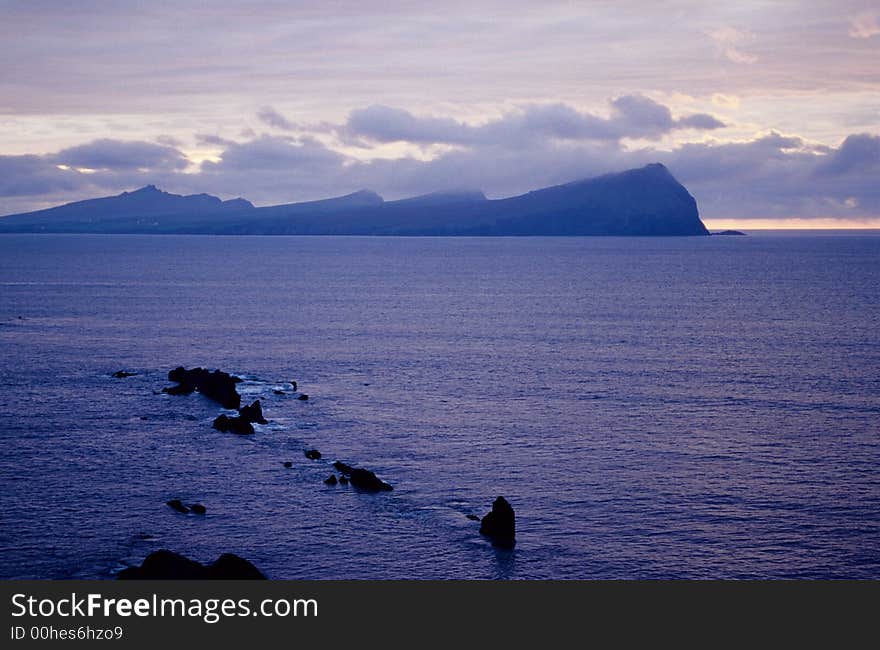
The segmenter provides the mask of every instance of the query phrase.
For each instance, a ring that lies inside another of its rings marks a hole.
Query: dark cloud
[[[138,141],[123,141],[107,139],[100,139],[89,143],[64,149],[53,155],[52,162],[78,168],[84,168],[96,170],[132,170],[136,169],[157,170],[181,170],[189,164],[186,158],[178,149],[170,146]]]
[[[528,106],[481,125],[474,125],[444,117],[420,117],[402,109],[379,105],[352,111],[342,133],[350,138],[362,138],[377,142],[408,142],[416,144],[485,145],[521,146],[539,139],[616,141],[626,137],[655,139],[675,129],[717,129],[726,125],[710,114],[689,115],[678,120],[674,119],[669,108],[641,95],[625,95],[611,101],[611,115],[607,118],[579,111],[565,104],[544,104]]]
[[[820,174],[829,175],[840,175],[855,171],[867,171],[880,172],[880,142],[880,136],[862,133],[848,136],[838,150],[832,152],[830,156],[816,169]],[[880,173],[875,178],[880,186]]]
[[[83,175],[76,172],[63,170],[48,161],[45,156],[29,155],[19,156],[0,156],[0,198],[50,195],[60,192],[68,192],[76,190],[82,185],[82,181],[76,177]]]
[[[218,162],[204,161],[201,167],[202,171],[208,173],[248,170],[282,170],[286,172],[296,172],[305,169],[318,169],[341,165],[346,157],[325,147],[316,141],[308,138],[298,141],[292,141],[286,138],[263,136],[245,143],[230,143]]]
[[[294,130],[296,126],[276,110],[267,106],[259,110],[257,114],[258,119],[267,125],[274,128],[284,130]]]
[[[200,145],[219,146],[226,147],[234,145],[235,142],[217,135],[209,134],[196,134],[195,136],[196,142]]]

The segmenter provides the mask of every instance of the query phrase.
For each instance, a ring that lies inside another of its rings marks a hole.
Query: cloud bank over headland
[[[243,195],[260,205],[305,200],[369,188],[391,198],[450,188],[478,188],[495,197],[660,160],[691,190],[707,220],[827,218],[880,223],[880,80],[875,70],[880,44],[877,11],[864,2],[751,4],[721,7],[694,2],[651,3],[625,8],[603,3],[454,3],[444,13],[410,3],[343,3],[330,9],[317,4],[221,0],[215,3],[81,3],[58,22],[59,2],[4,3],[2,53],[15,64],[0,71],[0,215],[154,184],[176,193],[209,192],[225,198]]]

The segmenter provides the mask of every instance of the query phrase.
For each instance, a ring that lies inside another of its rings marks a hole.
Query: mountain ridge
[[[544,235],[553,236],[615,235],[622,236],[709,235],[699,216],[695,200],[662,163],[653,163],[642,167],[537,189],[512,197],[490,200],[479,190],[440,191],[388,202],[371,190],[362,190],[342,196],[313,201],[258,207],[241,198],[225,201],[208,194],[175,195],[151,185],[117,195],[79,201],[32,212],[0,217],[0,232],[50,232],[220,234],[475,236],[481,235],[512,236]]]

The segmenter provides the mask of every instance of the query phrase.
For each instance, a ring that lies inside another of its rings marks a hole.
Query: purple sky
[[[319,198],[369,187],[388,198],[446,189],[479,188],[494,198],[657,160],[665,163],[695,196],[708,225],[832,225],[880,227],[880,4],[868,2],[707,2],[369,2],[173,2],[0,0],[0,214],[36,209],[71,200],[116,193],[151,183],[176,193],[208,192],[226,198],[242,195],[259,205]]]

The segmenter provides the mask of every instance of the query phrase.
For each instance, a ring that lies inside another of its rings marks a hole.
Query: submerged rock
[[[467,514],[466,517],[470,520],[479,522],[481,520],[479,516],[472,514]]]
[[[129,567],[119,572],[117,578],[121,580],[140,579],[158,579],[162,580],[175,579],[266,579],[265,575],[250,562],[234,554],[223,554],[213,563],[207,566],[174,552],[163,549],[148,555],[139,567]]]
[[[171,395],[187,394],[196,391],[221,404],[225,408],[238,410],[241,406],[241,398],[236,389],[236,384],[242,380],[220,370],[210,371],[199,367],[189,370],[181,366],[168,373],[168,379],[179,384],[162,390]]]
[[[309,449],[304,452],[305,457],[311,460],[318,460],[322,458],[322,454],[316,449]]]
[[[301,401],[305,401],[309,400],[309,396],[306,394],[302,394],[298,395],[297,399]]]
[[[113,373],[111,377],[118,378],[125,378],[138,375],[139,374],[135,372],[131,372],[120,370]]]
[[[268,424],[268,421],[264,418],[261,406],[261,402],[258,398],[250,405],[242,407],[239,411],[239,415],[247,421],[253,423],[264,424]]]
[[[494,545],[511,549],[515,544],[515,516],[513,508],[503,496],[498,496],[494,502],[491,511],[481,521],[480,533],[490,538]]]
[[[174,510],[181,513],[189,513],[190,509],[182,503],[182,501],[178,499],[174,499],[166,502],[166,504]]]
[[[234,417],[230,417],[224,414],[222,414],[213,421],[212,427],[222,432],[232,432],[241,435],[249,435],[254,433],[253,425],[248,421],[240,416]]]
[[[333,474],[331,474],[328,478],[324,480],[324,483],[328,485],[336,485],[338,482],[337,477]]]
[[[291,468],[292,466],[292,462],[289,461],[285,461],[282,465],[286,468]]]
[[[190,506],[190,511],[195,514],[206,514],[206,507],[202,504],[197,503]]]

